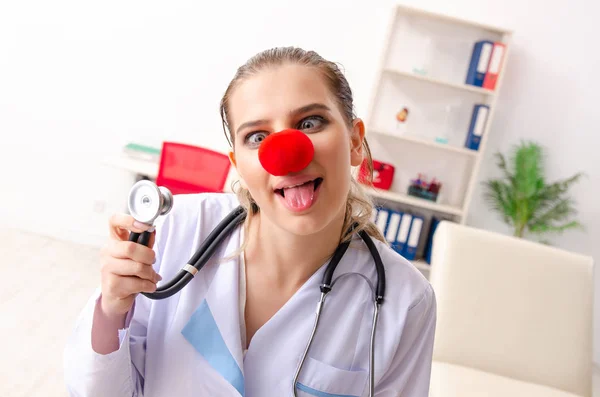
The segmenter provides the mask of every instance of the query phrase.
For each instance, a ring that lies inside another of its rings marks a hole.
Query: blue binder
[[[490,106],[482,104],[476,104],[474,106],[468,131],[467,136],[465,143],[465,147],[469,149],[477,151],[479,147],[484,130],[487,122]]]
[[[416,252],[420,241],[421,232],[424,219],[419,216],[413,216],[407,241],[404,248],[404,257],[409,260],[414,260],[416,256]]]
[[[375,224],[384,237],[385,236],[388,223],[389,223],[389,210],[385,208],[380,208],[378,212]]]
[[[409,235],[410,228],[413,216],[412,214],[408,213],[403,213],[401,219],[395,243],[393,245],[394,250],[400,254],[404,256],[405,252],[405,248]]]
[[[465,83],[467,84],[482,87],[488,68],[494,43],[488,40],[483,40],[475,43],[473,49]]]
[[[437,227],[441,220],[440,219],[436,217],[432,217],[430,229],[427,239],[425,253],[425,261],[429,264],[431,264],[431,260],[432,246],[434,234],[437,228]]]
[[[384,237],[393,249],[396,240],[402,215],[399,211],[390,211],[389,214],[386,230]]]

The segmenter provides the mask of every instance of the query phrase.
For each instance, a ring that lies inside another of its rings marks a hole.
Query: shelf
[[[453,83],[437,79],[408,72],[387,68],[386,67],[385,71],[392,74],[426,82],[432,84],[443,86],[459,90],[490,96],[495,96],[497,91],[494,91],[474,86],[467,84],[461,84]]]
[[[447,151],[458,153],[469,156],[476,157],[479,152],[465,148],[454,146],[449,144],[445,144],[439,143],[421,138],[413,136],[405,135],[399,135],[380,129],[371,129],[371,133],[378,135],[387,136],[400,140],[414,143]]]
[[[462,25],[482,29],[500,34],[511,34],[514,32],[510,29],[503,28],[496,26],[482,23],[471,20],[449,15],[448,14],[436,13],[422,9],[418,9],[410,6],[397,4],[396,7],[397,12],[420,17],[425,17],[436,20],[453,24]]]
[[[398,193],[392,192],[370,187],[366,187],[366,191],[370,194],[375,197],[409,205],[442,213],[461,216],[462,214],[462,209],[456,207],[435,203],[427,200]]]
[[[431,267],[428,263],[422,260],[415,260],[411,263],[418,269],[424,271],[430,271]]]

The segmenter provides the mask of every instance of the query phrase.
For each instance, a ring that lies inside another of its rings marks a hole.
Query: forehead
[[[313,67],[291,64],[266,68],[242,81],[233,92],[230,98],[230,113],[234,129],[242,123],[255,120],[266,119],[272,120],[284,117],[290,112],[300,107],[315,103],[321,103],[327,105],[332,111],[336,110],[334,99],[321,72]]]

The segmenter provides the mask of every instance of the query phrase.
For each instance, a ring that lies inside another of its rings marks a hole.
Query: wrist
[[[98,302],[98,306],[100,310],[101,315],[107,323],[118,325],[119,328],[123,328],[127,314],[127,312],[123,313],[116,311],[112,308],[108,299],[104,299],[101,294]]]

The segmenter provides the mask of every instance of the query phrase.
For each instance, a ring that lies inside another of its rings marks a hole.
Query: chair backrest
[[[593,261],[590,257],[513,237],[445,221],[439,224],[434,236],[430,280],[436,293],[438,308],[436,335],[434,347],[434,360],[465,366],[521,380],[552,387],[582,396],[591,396],[592,378],[592,351]]]
[[[157,185],[169,188],[173,194],[179,194],[209,192],[222,192],[229,173],[231,164],[228,155],[208,149],[191,145],[173,142],[163,142],[159,170],[156,180]]]

